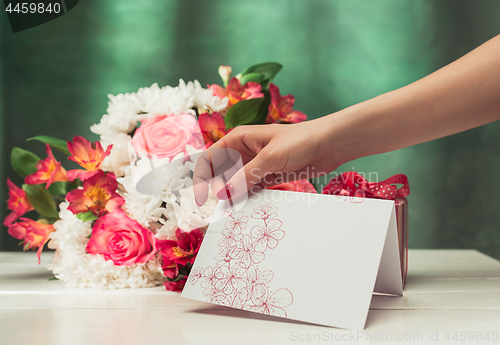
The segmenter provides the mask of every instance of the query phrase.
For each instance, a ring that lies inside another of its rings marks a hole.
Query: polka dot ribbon
[[[377,198],[393,200],[397,197],[407,197],[410,193],[409,184],[407,176],[403,174],[398,174],[380,182],[368,182],[365,177],[356,172],[347,172],[330,180],[327,186],[323,189],[322,194],[338,195],[360,197]],[[400,184],[402,185],[399,189],[395,184]]]

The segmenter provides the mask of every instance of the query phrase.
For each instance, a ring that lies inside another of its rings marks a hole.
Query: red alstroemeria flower
[[[68,148],[72,155],[67,159],[74,161],[86,170],[76,169],[68,171],[66,175],[71,182],[77,178],[83,181],[95,175],[100,169],[104,158],[110,154],[113,145],[109,145],[105,152],[103,149],[99,141],[92,143],[86,139],[80,136],[75,136],[72,142],[67,143]]]
[[[23,189],[18,187],[8,178],[7,183],[9,190],[9,198],[7,202],[8,209],[12,211],[4,220],[4,225],[9,226],[21,216],[26,213],[34,209],[30,203]]]
[[[233,77],[226,88],[224,88],[218,85],[214,84],[208,86],[213,92],[214,96],[218,96],[220,98],[228,97],[229,101],[228,104],[228,108],[240,101],[250,99],[264,97],[263,93],[261,91],[261,85],[257,83],[253,82],[247,82],[242,86],[240,82],[237,78]]]
[[[214,112],[211,114],[207,113],[203,113],[199,115],[198,119],[200,127],[202,132],[203,138],[207,148],[219,140],[226,135],[230,131],[226,131],[224,119],[218,112]]]
[[[23,241],[22,243],[24,244],[23,250],[34,249],[38,248],[37,253],[38,260],[40,265],[41,253],[45,244],[49,239],[49,234],[55,230],[52,224],[46,224],[40,223],[30,219],[20,217],[21,221],[10,225],[8,229],[8,233],[12,236]]]
[[[173,279],[177,277],[179,273],[179,268],[177,264],[166,256],[163,256],[162,260],[162,264],[161,266],[163,270],[163,274],[167,277],[171,279]]]
[[[185,277],[184,277],[178,281],[165,281],[164,285],[167,291],[180,292],[182,291],[186,283],[187,279],[186,275]]]
[[[46,188],[49,188],[50,185],[55,182],[70,182],[66,176],[66,170],[62,167],[60,162],[56,161],[56,160],[49,145],[46,143],[46,149],[47,159],[39,161],[36,165],[37,170],[35,173],[28,175],[25,179],[25,184],[39,184],[46,183]]]
[[[304,121],[307,119],[307,116],[301,112],[292,110],[295,99],[292,95],[281,96],[279,89],[277,85],[270,83],[269,89],[271,96],[271,104],[269,105],[269,109],[267,121],[269,123],[296,123]]]
[[[71,203],[67,209],[76,214],[82,212],[92,211],[96,216],[100,217],[117,209],[123,205],[125,201],[116,191],[117,187],[117,183],[115,175],[110,172],[106,174],[100,169],[95,175],[85,180],[83,184],[83,189],[77,189],[70,192],[66,195],[66,200]]]
[[[203,233],[200,229],[195,229],[190,232],[185,232],[178,228],[176,231],[176,240],[158,240],[157,245],[160,252],[169,259],[174,262],[181,265],[185,265],[189,263],[193,264],[203,238]]]

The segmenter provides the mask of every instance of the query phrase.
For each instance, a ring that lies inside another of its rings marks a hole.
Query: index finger
[[[240,153],[234,149],[226,148],[218,148],[210,147],[198,157],[194,170],[193,181],[193,189],[195,197],[195,201],[199,207],[204,204],[208,198],[209,188],[209,184],[218,191],[225,183],[218,177],[222,177],[227,180],[231,178],[242,165]]]

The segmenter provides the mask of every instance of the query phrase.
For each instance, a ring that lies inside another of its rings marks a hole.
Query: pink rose
[[[117,209],[96,220],[92,232],[90,240],[87,244],[87,252],[94,254],[100,254],[104,256],[106,260],[112,260],[115,265],[131,265],[135,263],[145,263],[151,259],[155,254],[157,250],[154,236],[151,231],[143,227],[136,221],[128,217],[122,209]]]
[[[186,144],[198,149],[204,148],[204,141],[199,127],[195,117],[189,114],[184,113],[173,116],[167,116],[165,115],[149,119],[142,120],[140,127],[136,131],[132,140],[132,145],[141,157],[150,157],[155,154],[160,158],[168,157],[172,158],[181,153],[186,153]]]

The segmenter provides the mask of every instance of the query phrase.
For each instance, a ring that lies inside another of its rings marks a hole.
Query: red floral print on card
[[[284,309],[293,303],[293,295],[287,288],[281,288],[275,291],[271,290],[270,283],[274,277],[274,272],[270,270],[260,271],[259,266],[265,259],[265,252],[277,247],[278,243],[285,237],[285,232],[282,228],[282,221],[278,219],[277,207],[270,204],[260,206],[253,211],[251,217],[262,222],[261,226],[256,224],[247,234],[242,232],[247,229],[249,218],[241,211],[228,210],[221,214],[221,218],[229,218],[221,232],[221,238],[218,242],[219,250],[214,259],[216,264],[205,268],[195,267],[191,273],[188,280],[193,286],[200,281],[204,296],[208,302],[270,315],[285,317],[288,315]]]
[[[228,248],[232,248],[236,247],[243,237],[243,235],[239,229],[233,228],[224,228],[222,231],[222,237],[219,241],[218,246],[224,248],[224,247]]]
[[[244,216],[243,212],[239,211],[240,212],[235,212],[232,216],[230,220],[227,221],[225,225],[227,229],[231,229],[236,233],[240,233],[243,229],[247,228],[248,216]]]
[[[241,267],[245,268],[249,268],[253,264],[257,264],[263,261],[266,255],[261,251],[256,249],[257,242],[252,240],[252,237],[249,235],[244,235],[242,241],[238,243],[236,247],[229,252],[229,256],[238,263]]]
[[[273,249],[277,246],[279,241],[284,238],[285,232],[281,229],[282,221],[275,219],[269,219],[264,226],[254,226],[251,231],[251,236],[257,240],[255,246],[256,250],[265,251],[266,248]]]
[[[293,300],[293,296],[288,289],[283,288],[278,290],[272,294],[268,294],[256,304],[249,306],[248,310],[264,314],[277,316],[284,317],[288,317],[284,308],[292,304]]]
[[[255,211],[254,212],[251,216],[252,218],[257,219],[261,219],[265,221],[268,219],[272,219],[276,217],[277,215],[276,210],[277,212],[277,207],[274,206],[270,204],[265,204],[267,205],[262,205],[258,208],[253,210]]]

